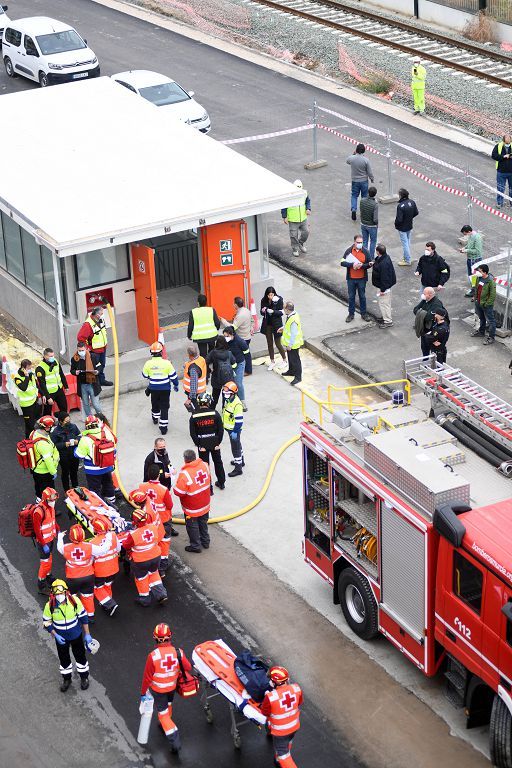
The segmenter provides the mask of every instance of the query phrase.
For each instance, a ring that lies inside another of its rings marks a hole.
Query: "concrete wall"
[[[49,346],[59,351],[59,344],[55,312],[51,307],[0,268],[0,307],[16,321],[16,325],[26,334],[29,339],[33,340],[41,347]]]
[[[428,0],[418,0],[420,21],[433,23],[448,30],[462,32],[467,22],[474,18],[473,14],[462,11]],[[406,16],[413,17],[414,11],[414,0],[369,0],[370,5],[383,8]],[[496,29],[498,40],[512,43],[512,25],[496,22]]]

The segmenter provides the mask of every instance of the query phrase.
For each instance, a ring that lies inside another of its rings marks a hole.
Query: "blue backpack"
[[[265,694],[270,688],[270,682],[268,676],[268,666],[260,659],[251,654],[249,650],[245,650],[234,660],[234,668],[237,675],[252,699],[257,702],[261,702]]]

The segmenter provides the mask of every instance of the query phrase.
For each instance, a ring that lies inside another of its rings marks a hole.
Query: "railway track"
[[[466,81],[477,80],[484,81],[486,87],[504,91],[512,89],[512,57],[480,46],[458,41],[438,33],[419,30],[411,23],[387,19],[370,11],[356,9],[331,0],[283,0],[279,2],[272,0],[245,0],[247,5],[268,7],[275,12],[299,18],[311,25],[321,26],[338,31],[341,39],[362,38],[374,47],[383,50],[387,48],[397,50],[403,54],[420,55],[422,59],[431,62],[431,67],[458,71],[464,74]]]

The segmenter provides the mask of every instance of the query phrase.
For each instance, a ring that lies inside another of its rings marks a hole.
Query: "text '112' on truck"
[[[500,768],[512,767],[512,407],[447,364],[437,365],[432,357],[405,361],[403,380],[343,388],[329,387],[325,402],[304,392],[301,430],[304,498],[304,556],[307,563],[332,586],[334,603],[340,603],[346,622],[361,639],[370,640],[381,633],[428,677],[444,672],[448,696],[454,705],[465,709],[468,728],[489,724],[491,762]]]

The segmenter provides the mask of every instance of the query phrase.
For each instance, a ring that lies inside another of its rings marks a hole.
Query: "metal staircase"
[[[430,399],[433,409],[437,404],[457,414],[466,421],[479,429],[497,442],[510,449],[512,448],[512,405],[465,376],[460,370],[449,365],[436,363],[434,354],[427,358],[420,358],[404,361],[404,377],[419,386]]]

